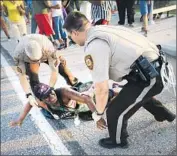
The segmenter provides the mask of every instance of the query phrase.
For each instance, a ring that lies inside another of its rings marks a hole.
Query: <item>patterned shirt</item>
[[[110,21],[111,17],[111,1],[103,1],[101,5],[98,5],[92,4],[91,8],[91,12],[92,18],[95,22],[101,19],[106,19],[104,20]]]

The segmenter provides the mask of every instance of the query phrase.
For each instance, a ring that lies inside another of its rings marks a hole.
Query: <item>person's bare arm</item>
[[[69,88],[61,88],[62,96],[63,96],[63,100],[67,99],[69,102],[69,100],[73,100],[77,101],[81,103],[87,104],[90,110],[93,112],[95,111],[95,105],[91,97],[86,95],[81,95],[80,93],[73,90]]]
[[[29,113],[32,107],[29,102],[25,105],[24,109],[21,113],[18,119],[14,121],[10,122],[10,126],[14,127],[15,126],[21,126],[28,113]],[[39,106],[47,110],[48,111],[49,111],[47,106],[44,102],[40,101],[37,99],[35,100],[37,101]]]
[[[20,115],[20,116],[17,120],[10,122],[10,126],[14,127],[15,126],[21,126],[25,118],[31,109],[32,107],[29,103],[29,101],[25,106],[23,111]]]

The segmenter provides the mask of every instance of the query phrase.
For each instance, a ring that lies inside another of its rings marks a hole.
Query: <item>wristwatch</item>
[[[99,114],[97,110],[96,112],[98,116],[102,116],[104,113],[105,112],[100,113]]]
[[[26,93],[26,98],[27,98],[31,95],[33,94],[29,93],[27,95]]]

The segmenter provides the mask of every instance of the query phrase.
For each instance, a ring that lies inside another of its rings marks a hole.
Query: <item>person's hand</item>
[[[60,62],[63,66],[64,68],[66,65],[66,61],[64,57],[60,56],[59,57]]]
[[[38,108],[39,105],[35,98],[34,98],[31,94],[28,98],[30,105],[36,107],[37,106]]]
[[[20,121],[11,121],[9,124],[9,126],[13,127],[17,126],[21,126],[22,124],[22,122]]]
[[[105,120],[102,118],[96,122],[97,128],[101,129],[102,130],[107,128],[107,126]]]

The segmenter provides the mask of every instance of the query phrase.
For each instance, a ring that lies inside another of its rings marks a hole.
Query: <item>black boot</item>
[[[168,112],[168,113],[165,118],[165,116],[158,117],[160,116],[154,116],[154,117],[157,121],[162,122],[166,120],[169,122],[172,122],[176,117],[176,115],[171,112]]]
[[[113,141],[109,138],[104,138],[99,140],[99,145],[105,148],[111,149],[114,148],[118,147],[118,143],[117,145],[116,141]]]

